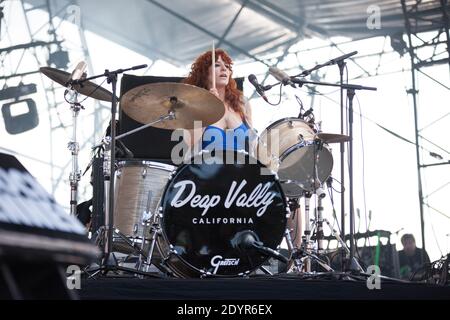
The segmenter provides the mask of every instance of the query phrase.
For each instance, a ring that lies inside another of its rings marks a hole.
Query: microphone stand
[[[345,143],[341,141],[340,146],[340,167],[341,189],[341,237],[345,239],[345,187],[344,189],[345,181]],[[340,133],[344,135],[344,90],[342,86],[340,89],[340,127],[341,129]],[[341,86],[344,83],[343,78],[343,74],[346,63],[344,60],[339,60],[338,64],[340,75],[340,82]],[[343,249],[341,252],[341,271],[345,273],[346,267],[346,253]]]
[[[350,139],[349,144],[349,188],[350,222],[350,245],[349,260],[345,262],[347,270],[352,270],[354,267],[353,261],[355,249],[354,242],[354,214],[353,191],[353,100],[356,90],[365,90],[376,91],[378,88],[351,84],[336,84],[323,82],[307,81],[293,77],[290,79],[301,87],[305,84],[312,84],[317,85],[339,87],[343,90],[347,89],[347,96],[349,103],[349,135]],[[342,214],[342,228],[343,228],[345,221],[344,211]],[[344,162],[341,161],[341,170]],[[345,256],[346,252],[343,253]],[[342,158],[343,153],[341,153]]]
[[[314,71],[326,66],[337,64],[339,68],[340,78],[340,122],[341,134],[344,134],[344,87],[342,86],[344,83],[343,75],[346,64],[345,59],[346,59],[358,53],[356,50],[352,52],[330,60],[322,64],[317,65],[310,69],[304,71],[295,77],[302,77],[310,75]],[[345,142],[340,142],[340,166],[341,188],[341,237],[345,238],[345,190],[344,186],[345,182]],[[348,263],[346,263],[346,252],[342,249],[341,270],[344,272]],[[350,234],[354,233],[353,224],[353,217],[350,215]],[[352,208],[352,191],[350,191],[351,202],[350,205]],[[350,188],[353,189],[353,183],[350,179]],[[351,95],[353,100],[354,91]],[[350,147],[352,147],[352,142],[350,142]],[[351,250],[351,255],[353,254],[353,250]],[[352,170],[352,162],[350,167]],[[351,207],[349,211],[353,211]],[[349,246],[353,247],[353,243]]]
[[[299,74],[295,76],[294,76],[290,78],[304,77],[309,75],[313,72],[317,70],[326,66],[330,66],[336,64],[342,64],[344,60],[358,53],[357,51],[350,52],[352,53],[342,55],[342,56],[332,59],[322,64],[319,64],[314,67],[310,69],[305,70]],[[343,82],[341,78],[341,80],[341,85]]]

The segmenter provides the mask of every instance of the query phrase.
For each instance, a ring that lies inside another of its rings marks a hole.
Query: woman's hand
[[[213,94],[220,99],[219,93],[217,89],[216,88],[213,88],[209,89],[209,92]]]

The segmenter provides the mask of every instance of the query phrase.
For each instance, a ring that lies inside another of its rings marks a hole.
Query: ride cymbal
[[[338,143],[350,141],[350,136],[341,134],[323,133],[319,133],[316,135],[319,139],[323,140],[324,143],[329,143],[327,144],[334,143]]]
[[[85,81],[80,86],[79,84],[73,85],[74,90],[75,90],[81,94],[92,98],[104,101],[111,102],[112,98],[112,93],[100,86],[94,83],[89,81]],[[49,67],[41,67],[40,70],[42,73],[52,80],[62,85],[62,86],[66,86],[68,81],[70,80],[71,74],[67,72],[57,69]]]
[[[173,130],[179,128],[190,129],[194,129],[194,121],[201,121],[201,126],[204,127],[218,121],[223,117],[225,110],[223,102],[207,90],[196,86],[185,84],[168,82],[166,83],[159,83],[147,84],[136,87],[125,93],[121,99],[121,108],[131,118],[143,124],[149,123],[173,111],[175,115],[175,119],[171,120],[164,120],[153,125],[154,127]]]

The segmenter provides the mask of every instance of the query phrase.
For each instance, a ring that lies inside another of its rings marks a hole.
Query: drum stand
[[[285,233],[290,237],[286,237],[289,249],[292,253],[291,256],[294,262],[296,271],[300,273],[304,270],[307,274],[311,273],[311,262],[314,261],[328,272],[335,272],[327,263],[318,257],[323,253],[323,240],[324,236],[323,229],[323,222],[325,221],[330,228],[333,234],[343,247],[349,250],[346,245],[332,228],[328,221],[323,218],[323,207],[322,202],[326,195],[318,176],[317,160],[319,155],[316,151],[316,147],[314,147],[313,184],[313,192],[305,191],[304,195],[305,201],[305,229],[300,248],[294,248],[288,231]],[[313,194],[316,195],[317,204],[315,208],[315,217],[311,223],[310,216],[310,201]],[[321,140],[316,140],[317,150],[321,150],[323,143]],[[317,242],[317,249],[314,248],[314,241],[311,240],[311,236],[315,233],[315,239]]]
[[[285,237],[293,261],[295,266],[295,270],[298,274],[304,272],[310,275],[311,271],[311,262],[314,261],[328,272],[335,272],[327,263],[318,257],[324,252],[323,243],[324,236],[323,231],[323,223],[325,222],[329,228],[332,234],[336,239],[344,250],[345,253],[350,256],[351,251],[347,245],[342,239],[338,232],[334,229],[328,220],[324,218],[322,214],[323,210],[322,202],[325,197],[325,191],[321,188],[317,188],[315,192],[317,199],[317,206],[315,209],[315,219],[311,222],[309,217],[310,207],[310,201],[312,194],[308,192],[305,193],[305,229],[300,248],[295,248],[292,242],[289,230],[286,230]],[[364,271],[354,256],[353,258],[352,256],[351,263],[354,270]],[[315,232],[315,239],[317,242],[317,249],[314,248],[314,241],[310,238]]]
[[[70,203],[70,213],[73,217],[77,214],[78,188],[78,184],[80,180],[81,176],[81,172],[78,167],[78,162],[79,144],[77,141],[77,120],[79,112],[83,107],[78,101],[78,92],[72,88],[66,90],[65,95],[69,93],[73,93],[73,99],[65,100],[70,103],[70,108],[72,112],[73,125],[72,136],[72,140],[68,144],[68,148],[71,152],[72,158],[72,170],[69,176],[70,186],[71,190]]]
[[[315,261],[328,272],[332,272],[334,271],[326,262],[319,258],[319,255],[323,253],[323,247],[322,243],[323,239],[323,230],[322,226],[324,221],[322,217],[322,200],[325,195],[323,192],[318,192],[319,188],[316,192],[318,203],[315,213],[316,218],[311,223],[309,215],[310,209],[310,201],[312,194],[308,192],[305,193],[305,229],[300,248],[294,248],[290,235],[289,229],[286,232],[286,241],[288,245],[288,249],[292,252],[291,258],[292,257],[295,267],[296,272],[302,272],[311,273],[311,262]],[[317,249],[314,249],[314,241],[311,240],[311,235],[316,231]]]
[[[155,121],[135,129],[122,135],[116,136],[116,127],[115,122],[117,106],[117,100],[116,91],[118,74],[131,70],[135,70],[144,68],[148,65],[140,65],[129,68],[112,71],[107,70],[102,74],[79,80],[73,81],[72,85],[75,84],[82,85],[83,82],[106,76],[108,82],[112,87],[111,113],[110,132],[110,137],[106,137],[101,144],[105,148],[103,169],[105,189],[104,226],[100,227],[95,241],[103,250],[103,256],[99,265],[95,270],[89,270],[89,267],[85,269],[85,273],[94,272],[89,276],[92,277],[100,273],[105,275],[110,271],[123,271],[143,275],[152,275],[136,269],[132,269],[119,266],[117,260],[112,251],[113,234],[114,200],[115,156],[115,144],[116,140],[134,133],[164,120],[170,120],[175,119],[175,113],[172,107],[167,115],[161,117]],[[140,249],[118,230],[114,232],[127,243],[139,256],[143,255],[144,238]],[[76,172],[71,175],[71,187],[73,179],[72,196],[76,196],[76,189],[77,177]],[[75,147],[74,150],[77,151],[77,145],[75,141],[69,147]],[[74,111],[74,119],[79,110]],[[76,164],[74,160],[74,168],[77,169]],[[74,132],[77,127],[74,123]],[[76,156],[77,152],[72,152]],[[76,200],[75,202],[75,211],[76,209]],[[77,102],[75,105],[80,106]]]

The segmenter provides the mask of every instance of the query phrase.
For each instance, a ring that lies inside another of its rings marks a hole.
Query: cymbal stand
[[[72,112],[72,139],[68,144],[68,148],[71,152],[72,164],[72,170],[69,176],[70,185],[71,189],[70,206],[70,215],[75,216],[77,212],[78,190],[78,184],[81,178],[81,171],[78,166],[79,143],[77,141],[77,121],[78,115],[80,110],[85,108],[78,102],[78,92],[72,88],[66,90],[64,96],[66,100],[70,105],[70,108]],[[67,93],[72,95],[68,100],[66,97]]]
[[[157,237],[161,235],[161,230],[159,220],[159,214],[155,213],[154,213],[151,219],[151,223],[150,234],[152,235],[148,254],[146,257],[146,261],[141,262],[139,266],[140,270],[142,267],[144,264],[143,271],[148,272],[151,265],[154,251],[157,239]]]
[[[314,150],[313,179],[312,179],[314,192],[305,192],[305,229],[301,247],[297,250],[293,252],[292,256],[298,272],[302,269],[298,267],[296,260],[299,259],[304,266],[304,271],[307,273],[311,273],[311,261],[315,261],[326,270],[331,272],[334,271],[327,263],[319,258],[319,255],[323,253],[323,216],[322,214],[323,210],[322,201],[325,196],[325,192],[321,187],[321,183],[318,178],[318,170],[317,165],[319,153],[316,151],[320,151],[323,146],[323,142],[321,140],[317,139],[314,144]],[[317,203],[315,207],[315,218],[311,223],[310,216],[310,201],[312,194],[316,194]],[[314,241],[311,240],[311,235],[315,233],[315,239],[317,242],[317,248],[314,247]]]

